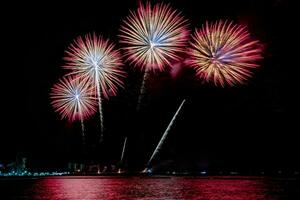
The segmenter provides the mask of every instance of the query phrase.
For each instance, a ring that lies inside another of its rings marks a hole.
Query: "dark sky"
[[[172,163],[180,168],[210,167],[215,168],[267,169],[276,170],[282,168],[291,169],[300,168],[297,154],[300,150],[297,140],[298,127],[294,116],[299,110],[291,77],[296,66],[292,61],[289,50],[292,39],[289,33],[288,21],[290,21],[288,3],[284,0],[263,1],[259,0],[234,1],[230,0],[218,1],[175,0],[170,2],[173,7],[178,9],[189,20],[191,31],[200,26],[207,20],[229,19],[248,25],[250,32],[265,45],[264,59],[261,63],[261,68],[255,71],[255,75],[246,85],[223,89],[201,83],[194,76],[194,71],[185,67],[180,70],[176,78],[172,78],[168,72],[153,75],[147,83],[148,87],[141,113],[136,113],[135,108],[142,75],[139,71],[134,69],[126,63],[125,68],[128,74],[125,84],[125,88],[120,90],[117,96],[104,101],[105,142],[98,145],[99,121],[98,114],[86,122],[88,155],[83,156],[87,159],[105,162],[116,162],[119,158],[124,137],[129,136],[127,159],[130,166],[141,167],[149,157],[172,116],[183,99],[187,101],[168,137],[159,158],[158,164]],[[7,16],[2,43],[5,45],[2,67],[2,96],[4,100],[2,116],[2,127],[0,145],[0,162],[14,158],[16,152],[26,152],[33,162],[39,160],[52,166],[60,166],[69,160],[79,160],[83,158],[81,146],[80,124],[61,121],[50,105],[49,94],[51,86],[67,72],[62,68],[64,52],[68,46],[77,36],[92,32],[100,34],[118,44],[118,29],[124,17],[128,15],[130,9],[136,9],[137,0],[111,1],[84,1],[69,4],[53,3],[19,5],[12,13],[16,14],[14,20]]]

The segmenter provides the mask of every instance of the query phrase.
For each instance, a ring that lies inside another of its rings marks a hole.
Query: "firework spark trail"
[[[67,76],[59,80],[52,88],[50,95],[52,105],[56,112],[60,114],[62,119],[66,118],[70,121],[74,121],[79,120],[81,121],[82,133],[83,141],[84,143],[84,125],[83,121],[94,114],[96,111],[96,107],[97,103],[94,94],[94,88],[89,85],[89,83],[80,78],[71,76]]]
[[[114,49],[115,46],[107,40],[105,40],[101,37],[97,37],[96,34],[87,34],[84,38],[78,37],[66,52],[67,56],[63,59],[68,63],[63,67],[72,71],[67,75],[74,74],[84,79],[94,86],[95,90],[94,92],[97,97],[98,102],[98,106],[100,118],[100,141],[102,141],[104,129],[103,121],[102,94],[105,98],[109,98],[110,95],[116,95],[118,86],[123,86],[123,79],[126,73],[119,67],[122,65],[121,58],[119,51]]]
[[[199,78],[207,82],[213,82],[216,86],[220,85],[221,86],[228,85],[232,86],[237,83],[242,83],[252,76],[251,70],[259,66],[256,62],[262,59],[262,46],[257,40],[253,40],[250,36],[250,34],[245,26],[238,25],[228,21],[221,21],[221,20],[214,23],[207,23],[200,29],[198,29],[192,37],[191,47],[189,51],[190,57],[187,62],[190,65],[195,68]]]
[[[141,86],[139,95],[138,100],[137,107],[137,111],[139,111],[141,106],[142,100],[143,99],[146,92],[146,81],[148,80],[149,76],[149,71],[150,70],[146,69],[143,76],[142,84]]]
[[[85,131],[83,118],[81,116],[80,122],[81,120],[82,137],[82,142],[84,146],[85,144]]]
[[[102,101],[100,89],[99,85],[97,84],[96,88],[97,92],[98,106],[99,111],[100,127],[100,132],[101,130],[100,135],[99,142],[101,143],[103,141],[104,133],[103,135],[104,129],[103,115],[102,106]]]
[[[169,124],[163,135],[155,149],[149,160],[147,164],[147,168],[145,169],[147,169],[149,165],[150,167],[151,162],[153,159],[157,154],[160,150],[166,138],[167,137],[170,130],[173,124],[176,119],[177,116],[180,111],[186,100],[184,99],[177,110]]]
[[[124,162],[123,161],[124,156],[125,152],[126,145],[127,141],[127,136],[124,141],[122,152],[120,160],[120,163]]]

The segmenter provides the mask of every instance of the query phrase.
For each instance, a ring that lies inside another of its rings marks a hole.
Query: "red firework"
[[[85,119],[93,115],[96,111],[97,102],[94,96],[94,89],[85,81],[79,78],[75,78],[71,76],[68,76],[61,79],[53,86],[50,94],[52,102],[51,103],[56,112],[60,114],[62,119],[66,118],[71,121],[79,120],[83,121]]]
[[[115,45],[108,40],[103,39],[101,36],[96,36],[96,34],[87,34],[84,38],[78,37],[66,52],[68,56],[64,58],[67,62],[64,68],[69,69],[73,72],[68,74],[74,74],[82,78],[89,80],[91,84],[95,87],[97,93],[100,99],[100,92],[106,99],[111,95],[116,95],[118,87],[123,85],[123,79],[125,75],[124,71],[121,67],[122,63],[121,56],[118,50],[115,49]]]
[[[258,41],[251,38],[246,26],[237,25],[232,22],[224,21],[220,21],[213,23],[206,23],[201,29],[197,29],[192,38],[191,46],[189,52],[190,57],[187,62],[189,65],[195,68],[199,78],[207,82],[213,82],[216,86],[220,85],[221,86],[228,85],[232,86],[237,83],[242,83],[249,78],[252,74],[251,70],[259,66],[256,62],[262,59],[262,46]]]
[[[171,66],[171,61],[181,59],[178,55],[179,52],[183,52],[188,38],[189,32],[187,29],[187,21],[182,17],[180,13],[173,9],[169,5],[161,4],[157,4],[153,6],[148,2],[145,6],[141,3],[136,11],[132,11],[129,16],[125,19],[123,24],[120,29],[120,41],[124,46],[125,54],[130,62],[145,70],[157,70],[162,71],[167,66]]]

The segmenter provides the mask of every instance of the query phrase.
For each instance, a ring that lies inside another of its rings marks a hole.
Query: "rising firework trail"
[[[60,114],[62,119],[67,118],[70,122],[80,120],[81,124],[82,132],[83,144],[84,142],[84,125],[83,121],[94,114],[96,111],[96,107],[97,103],[93,93],[94,89],[89,84],[89,83],[79,78],[75,78],[72,76],[68,76],[61,79],[52,87],[50,95],[52,105],[56,112]]]
[[[118,169],[118,173],[119,173],[123,172],[121,171],[121,167],[123,164],[123,162],[125,151],[127,141],[127,137],[125,137],[125,138],[122,150],[121,157],[119,162],[120,168]]]
[[[149,70],[146,70],[144,73],[142,83],[140,90],[139,97],[138,96],[137,110],[140,110],[141,103],[144,96],[146,92],[146,82],[149,77]]]
[[[155,4],[153,7],[149,2],[144,5],[140,2],[138,9],[130,12],[129,16],[125,19],[123,24],[120,29],[120,41],[124,46],[125,55],[128,61],[141,69],[144,73],[140,95],[138,101],[137,109],[139,109],[142,98],[145,91],[145,87],[150,71],[163,71],[167,66],[171,66],[171,62],[180,60],[180,56],[177,54],[184,52],[189,33],[187,29],[187,20],[185,20],[177,10],[172,9],[169,5],[161,4]]]
[[[173,124],[176,119],[177,116],[185,102],[185,100],[183,100],[173,117],[165,131],[163,135],[155,149],[149,160],[147,164],[147,168],[146,167],[145,171],[147,171],[147,169],[150,165],[151,163],[151,162],[160,150],[166,138],[167,137],[170,130]]]
[[[84,38],[78,37],[66,52],[67,56],[64,58],[67,63],[63,68],[70,69],[72,72],[68,74],[75,74],[88,82],[95,87],[94,95],[97,96],[98,104],[98,108],[100,116],[100,125],[101,131],[100,140],[104,139],[103,138],[103,133],[104,129],[103,122],[102,99],[102,95],[107,98],[112,95],[116,95],[118,86],[124,85],[122,79],[125,75],[124,71],[119,67],[122,65],[121,58],[119,51],[114,49],[114,45],[107,40],[105,40],[101,37],[97,37],[96,34],[87,34]]]
[[[251,38],[246,26],[238,25],[228,21],[218,21],[214,23],[206,23],[201,29],[197,29],[195,33],[192,37],[191,47],[189,53],[190,57],[187,62],[189,65],[195,68],[198,77],[206,82],[212,82],[217,86],[222,86],[227,85],[232,86],[238,83],[242,83],[252,76],[251,69],[258,67],[257,61],[262,60],[262,46],[258,41]]]
[[[127,136],[124,141],[122,152],[120,160],[120,163],[124,162],[123,161],[124,156],[125,152],[126,145],[127,141]]]

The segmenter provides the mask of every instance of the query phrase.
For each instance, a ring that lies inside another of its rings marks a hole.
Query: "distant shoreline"
[[[205,175],[207,176],[199,175],[143,175],[139,174],[133,175],[134,174],[130,175],[74,175],[52,176],[0,176],[0,181],[11,180],[26,180],[47,179],[113,179],[134,178],[159,179],[183,178],[192,179],[204,179],[235,180],[255,180],[259,179],[274,180],[291,180],[300,181],[300,177],[298,176],[269,176],[263,175],[259,176],[255,175],[254,176],[244,175],[237,175],[239,176],[231,175],[226,175],[222,176],[218,175]]]

